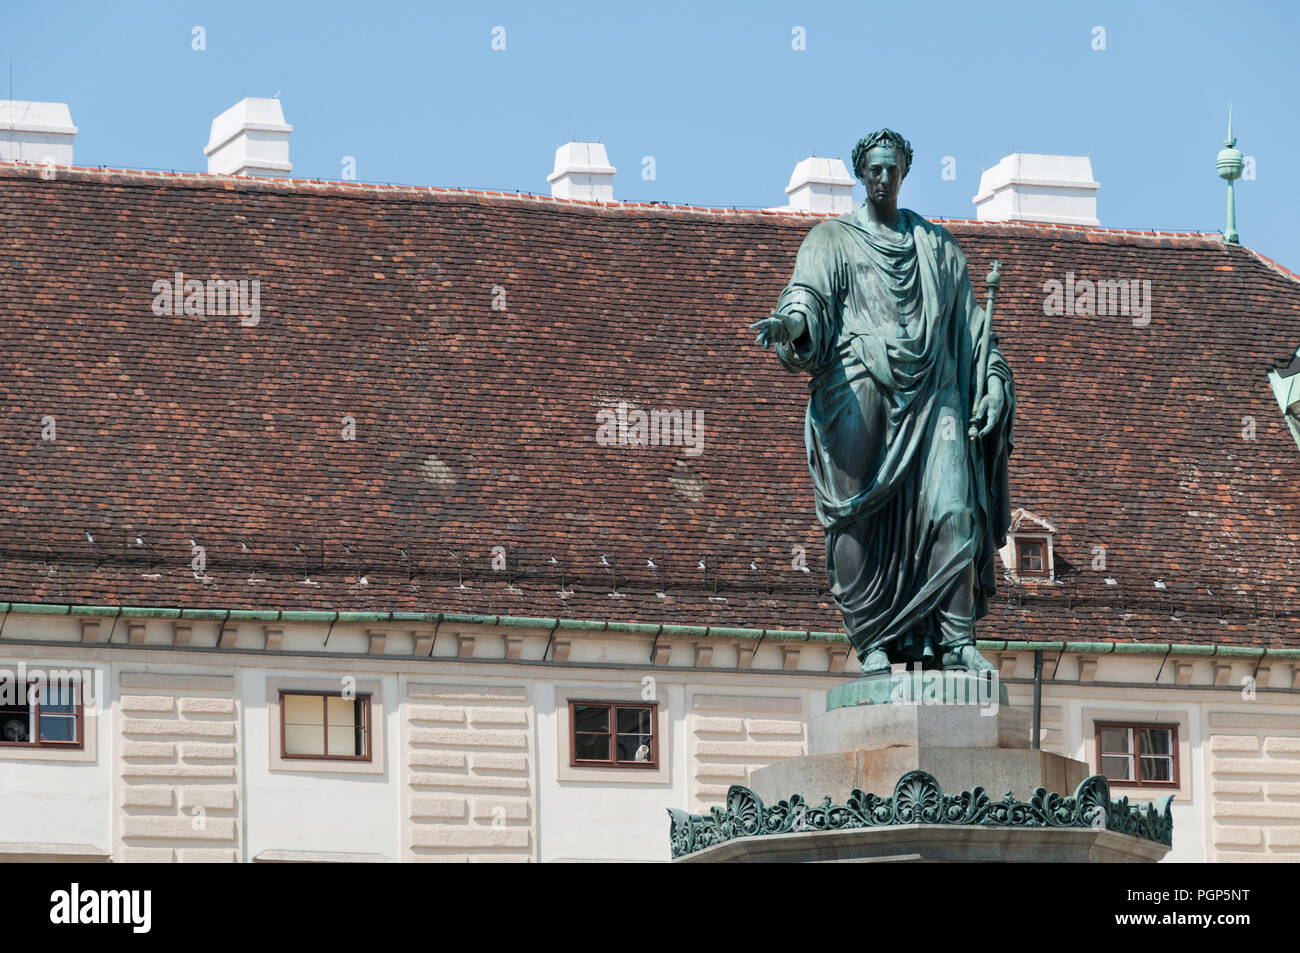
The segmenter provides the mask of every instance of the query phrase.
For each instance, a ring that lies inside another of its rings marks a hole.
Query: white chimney
[[[4,100],[0,102],[0,161],[18,161],[65,166],[71,166],[73,162],[73,141],[78,130],[72,123],[68,104],[57,103]]]
[[[842,160],[837,158],[809,157],[797,163],[785,191],[789,197],[787,210],[796,210],[823,213],[846,213],[853,210],[852,192],[854,181]]]
[[[285,123],[281,104],[277,98],[250,98],[244,99],[212,120],[209,142],[204,151],[208,158],[208,172],[214,174],[286,177],[293,171],[289,157],[289,138],[293,127]]]
[[[994,167],[982,173],[978,193],[974,198],[978,220],[1009,221],[1026,221],[1097,226],[1096,195],[1100,183],[1093,180],[1090,159],[1085,156],[1073,156],[1014,153],[1005,157]]]
[[[551,185],[551,197],[569,199],[614,202],[613,179],[616,169],[610,165],[604,144],[599,143],[570,141],[556,150],[554,170],[546,179]]]

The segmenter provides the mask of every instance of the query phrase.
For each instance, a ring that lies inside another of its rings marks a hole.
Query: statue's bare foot
[[[980,654],[973,643],[967,643],[952,648],[943,654],[942,663],[943,670],[965,670],[973,672],[990,672],[995,670],[994,666]]]
[[[888,655],[884,650],[877,649],[869,652],[861,665],[861,675],[867,676],[890,673],[891,665]]]

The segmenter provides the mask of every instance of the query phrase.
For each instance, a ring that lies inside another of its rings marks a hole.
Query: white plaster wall
[[[558,718],[555,682],[537,682],[535,690],[536,705],[539,862],[583,860],[626,861],[665,861],[670,860],[668,808],[684,808],[687,801],[687,742],[685,730],[685,687],[658,679],[657,693],[667,701],[670,718],[670,779],[667,784],[619,783],[617,769],[610,769],[611,783],[558,780]],[[592,680],[591,697],[603,697],[612,683]],[[577,672],[563,683],[566,689],[584,683]]]
[[[103,758],[97,763],[74,763],[23,761],[6,757],[0,765],[0,842],[24,842],[91,845],[108,853],[111,839],[111,774]],[[101,743],[108,742],[101,723]]]
[[[305,769],[288,772],[269,769],[269,731],[267,709],[267,678],[314,678],[338,681],[338,671],[246,669],[240,673],[244,718],[243,735],[245,742],[244,815],[247,833],[246,856],[250,861],[266,850],[375,853],[395,862],[401,860],[401,764],[398,686],[395,674],[380,677],[384,706],[384,774],[332,774]]]
[[[1084,709],[1094,712],[1106,710],[1150,712],[1152,717],[1174,713],[1187,716],[1189,757],[1180,763],[1180,773],[1190,788],[1190,801],[1176,800],[1172,806],[1174,825],[1173,847],[1162,862],[1178,863],[1207,861],[1205,818],[1207,799],[1202,752],[1203,719],[1200,705],[1178,697],[1177,693],[1159,690],[1125,689],[1091,689],[1086,697],[1062,697],[1060,687],[1053,686],[1052,697],[1054,702],[1062,704],[1065,710],[1066,750],[1069,756],[1088,763],[1084,740],[1093,732],[1092,722],[1084,724]],[[1156,800],[1166,792],[1131,788],[1112,788],[1112,798],[1127,796],[1132,803]],[[1098,767],[1090,762],[1089,769],[1095,773]],[[1044,703],[1048,700],[1048,691],[1045,686]]]
[[[19,748],[0,748],[0,842],[90,845],[109,853],[112,841],[113,801],[112,750],[113,700],[110,696],[112,681],[109,666],[29,657],[22,659],[29,673],[34,669],[92,669],[96,674],[95,760],[76,762],[24,759]],[[0,658],[0,666],[17,673],[20,658]]]

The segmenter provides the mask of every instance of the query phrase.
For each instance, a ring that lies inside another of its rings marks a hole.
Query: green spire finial
[[[1239,240],[1235,222],[1235,200],[1234,181],[1242,175],[1244,160],[1242,153],[1235,148],[1236,141],[1232,134],[1232,111],[1230,103],[1228,126],[1228,138],[1224,141],[1225,148],[1218,153],[1217,160],[1218,175],[1227,181],[1228,187],[1227,210],[1227,220],[1223,240],[1228,243],[1236,244]]]

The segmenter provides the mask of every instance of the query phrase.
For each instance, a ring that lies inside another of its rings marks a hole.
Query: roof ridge
[[[64,173],[107,178],[133,178],[148,182],[167,181],[195,185],[238,185],[283,192],[313,192],[334,191],[359,194],[378,193],[441,195],[462,195],[474,197],[500,198],[615,211],[628,210],[684,211],[720,215],[755,215],[777,220],[803,220],[833,217],[831,213],[824,213],[755,207],[715,207],[653,201],[640,202],[588,200],[556,197],[533,192],[426,185],[416,185],[289,177],[283,178],[104,167],[67,166],[57,168]],[[10,170],[45,170],[45,165],[23,161],[0,161],[0,173]]]
[[[608,201],[562,198],[530,192],[427,185],[416,185],[289,177],[284,178],[256,177],[199,172],[116,168],[101,166],[69,166],[58,169],[84,176],[137,178],[148,182],[169,181],[194,185],[228,185],[234,183],[285,192],[312,192],[335,191],[358,194],[464,195],[474,197],[500,198],[613,211],[660,211],[697,213],[725,216],[759,216],[771,221],[798,222],[836,218],[838,213],[767,207],[709,206],[653,201]],[[1023,230],[1054,230],[1096,235],[1111,239],[1130,237],[1188,239],[1218,243],[1217,232],[1179,231],[1160,229],[1127,229],[1048,222],[987,220],[921,216],[935,224]],[[0,170],[46,169],[43,164],[21,161],[1,161]]]
[[[1239,246],[1249,253],[1268,267],[1278,272],[1292,281],[1300,284],[1300,274],[1294,272],[1262,253],[1245,245]]]

